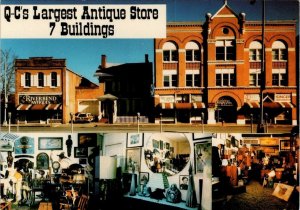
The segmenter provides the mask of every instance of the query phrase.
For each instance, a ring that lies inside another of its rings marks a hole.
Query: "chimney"
[[[101,68],[104,69],[106,68],[106,55],[101,55]]]
[[[148,54],[145,54],[145,63],[149,63],[149,58]]]

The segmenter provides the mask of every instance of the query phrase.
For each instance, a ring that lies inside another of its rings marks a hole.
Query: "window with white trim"
[[[225,61],[230,60],[235,60],[236,55],[235,50],[235,44],[233,40],[217,40],[216,43],[216,60],[221,60]]]
[[[262,45],[261,43],[257,41],[254,41],[250,43],[249,48],[249,60],[252,61],[261,61],[262,57]]]
[[[44,87],[44,73],[40,72],[38,74],[38,87]]]
[[[261,84],[261,70],[259,69],[250,69],[249,80],[249,86],[260,86]]]
[[[25,74],[25,87],[31,87],[31,73],[27,72]]]
[[[177,87],[177,71],[175,70],[168,70],[163,72],[163,86],[166,87]]]
[[[192,42],[188,42],[185,47],[186,51],[186,61],[188,61],[193,62],[202,60],[201,59],[201,54],[199,45],[195,42],[191,41]]]
[[[57,80],[57,73],[55,72],[51,72],[51,86],[53,87],[57,87],[57,83],[58,85]]]
[[[272,45],[272,60],[275,61],[286,61],[287,59],[287,49],[284,43],[280,41],[275,41]]]
[[[231,86],[235,86],[236,84],[235,74],[234,69],[217,69],[216,72],[216,86],[227,87]]]
[[[163,49],[163,62],[177,62],[178,60],[178,51],[177,47],[174,43],[170,42],[166,42],[165,44],[164,42]]]
[[[287,78],[286,69],[273,69],[272,72],[272,86],[287,86]]]
[[[200,71],[198,70],[186,70],[186,87],[200,87]]]

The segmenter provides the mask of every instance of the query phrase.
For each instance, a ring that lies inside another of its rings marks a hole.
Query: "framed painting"
[[[15,141],[15,154],[34,154],[34,139],[35,138],[24,136],[20,138]]]
[[[1,139],[0,142],[0,151],[2,152],[6,152],[11,151],[11,153],[14,149],[14,142],[11,140],[5,140]]]
[[[140,185],[146,185],[149,181],[149,173],[147,172],[140,172],[139,175],[139,181]]]
[[[206,167],[206,164],[210,162],[211,160],[211,152],[212,148],[211,147],[211,143],[205,142],[207,143],[194,143],[194,163],[195,173],[203,173],[204,167]]]
[[[63,138],[61,137],[39,137],[38,140],[38,149],[41,150],[62,150],[63,148]]]
[[[127,148],[134,147],[142,147],[144,143],[143,134],[141,133],[128,133],[127,136]]]
[[[97,133],[78,133],[78,147],[96,147],[97,145]]]
[[[74,157],[77,158],[87,158],[88,156],[88,148],[86,147],[74,147]]]
[[[153,148],[157,148],[158,149],[160,145],[158,144],[160,144],[158,140],[152,139],[153,147]]]
[[[132,163],[136,164],[135,165],[135,171],[139,171],[139,169],[141,165],[141,151],[142,151],[140,147],[136,147],[134,148],[127,148],[126,151],[126,163],[125,167],[128,172],[132,172]]]
[[[179,189],[182,190],[188,190],[189,176],[187,175],[180,175],[179,178]]]
[[[290,151],[290,140],[280,140],[280,151]]]
[[[38,169],[45,170],[49,169],[49,158],[48,154],[43,152],[44,153],[39,153],[36,158],[36,168]]]

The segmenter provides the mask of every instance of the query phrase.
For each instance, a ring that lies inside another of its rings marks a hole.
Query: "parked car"
[[[76,115],[75,116],[74,122],[77,123],[85,123],[94,121],[94,116],[90,113],[79,113]]]

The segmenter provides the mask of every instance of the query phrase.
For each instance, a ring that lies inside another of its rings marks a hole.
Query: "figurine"
[[[181,193],[179,189],[178,189],[176,184],[172,184],[168,190],[167,189],[166,196],[166,201],[173,203],[177,203],[181,201]]]

